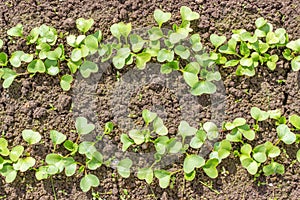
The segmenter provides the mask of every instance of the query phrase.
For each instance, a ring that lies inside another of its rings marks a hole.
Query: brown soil
[[[136,29],[150,26],[154,24],[152,15],[155,8],[159,8],[173,13],[172,22],[180,22],[179,10],[181,6],[186,5],[200,14],[200,20],[193,23],[194,32],[200,32],[205,44],[210,34],[215,33],[230,35],[232,29],[243,28],[254,30],[254,22],[258,17],[263,16],[277,28],[284,27],[293,39],[300,37],[300,5],[298,0],[230,0],[226,1],[216,0],[174,1],[162,0],[148,1],[136,0],[90,1],[70,0],[63,1],[55,0],[48,1],[42,0],[0,0],[0,38],[4,40],[4,49],[8,54],[17,49],[24,49],[30,51],[24,42],[12,42],[6,35],[6,30],[18,23],[23,23],[25,32],[44,23],[55,27],[58,31],[76,33],[75,20],[80,17],[92,18],[96,21],[93,30],[100,29],[104,32],[105,36],[109,36],[109,28],[112,24],[120,21],[131,22]],[[68,135],[71,139],[75,137],[70,131],[74,129],[74,117],[83,114],[101,126],[108,121],[119,122],[120,117],[127,116],[127,112],[138,115],[130,120],[138,125],[141,118],[140,114],[143,109],[159,105],[165,109],[160,114],[167,118],[167,125],[171,133],[175,133],[178,124],[183,113],[180,109],[180,100],[173,91],[155,84],[132,88],[130,99],[119,100],[115,103],[112,97],[118,85],[116,70],[108,69],[98,82],[97,89],[86,87],[85,91],[94,91],[92,107],[86,107],[90,102],[74,98],[81,103],[72,108],[71,104],[77,91],[63,92],[59,85],[59,78],[42,75],[37,75],[32,78],[23,77],[13,84],[9,89],[5,91],[0,85],[0,132],[4,132],[11,145],[22,144],[21,131],[26,128],[37,130],[44,135],[44,143],[34,147],[32,154],[38,159],[44,159],[45,155],[50,152],[49,130],[55,129]],[[211,180],[200,171],[193,182],[185,182],[182,174],[178,174],[173,181],[173,186],[168,189],[161,189],[156,181],[150,185],[132,176],[125,180],[119,177],[115,169],[102,167],[94,173],[100,178],[100,186],[93,191],[99,192],[101,199],[121,199],[121,195],[127,199],[299,199],[300,193],[299,180],[300,182],[300,163],[290,164],[295,158],[296,146],[287,148],[288,157],[284,155],[277,159],[286,166],[286,173],[282,176],[261,177],[257,181],[241,167],[238,159],[233,156],[225,160],[219,168],[222,172],[217,179]],[[221,69],[223,81],[225,85],[227,102],[224,119],[229,120],[241,116],[251,121],[249,112],[252,106],[257,106],[263,109],[272,109],[281,108],[285,116],[295,113],[299,114],[300,106],[300,77],[299,73],[292,72],[288,63],[280,61],[274,73],[264,67],[259,68],[255,77],[251,78],[241,77],[236,77],[231,70]],[[33,171],[19,175],[13,184],[5,184],[3,179],[0,184],[0,197],[4,199],[54,199],[51,180],[37,181]],[[68,178],[62,175],[53,176],[53,183],[58,199],[92,199],[92,192],[82,193],[79,187],[80,176]],[[199,104],[194,113],[186,112],[195,118],[197,122],[211,119],[211,112],[206,97],[198,97]],[[274,125],[266,122],[263,126],[259,141],[274,140],[276,134]],[[121,125],[115,132],[113,137],[107,139],[117,146],[120,140],[119,136],[123,130]],[[204,186],[201,182],[212,184],[212,188],[220,193],[220,195]],[[123,114],[122,101],[129,109]],[[181,167],[178,163],[169,167],[175,169]],[[282,84],[277,83],[278,79],[287,81]],[[120,105],[120,112],[113,106]],[[124,194],[124,189],[128,190],[129,196]],[[126,88],[119,88],[120,91],[126,92]],[[121,70],[120,76],[127,73]]]

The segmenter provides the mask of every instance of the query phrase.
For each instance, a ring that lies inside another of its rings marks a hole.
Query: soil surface
[[[109,152],[119,151],[120,134],[127,131],[133,126],[141,126],[141,111],[146,108],[156,111],[165,121],[170,133],[175,134],[179,122],[184,119],[195,125],[201,121],[216,120],[216,109],[212,109],[211,102],[214,97],[206,96],[193,98],[183,92],[186,90],[181,77],[171,77],[178,85],[162,82],[159,74],[153,70],[149,78],[147,72],[138,73],[132,69],[117,71],[103,64],[101,75],[93,77],[92,82],[88,83],[77,78],[71,92],[63,92],[59,85],[59,78],[36,74],[33,78],[23,76],[8,89],[4,90],[0,85],[0,132],[3,132],[11,145],[23,143],[20,132],[25,129],[34,129],[43,134],[43,144],[33,146],[32,154],[37,160],[44,159],[46,154],[51,152],[51,144],[48,131],[53,129],[66,133],[70,139],[76,138],[70,130],[74,130],[74,117],[81,116],[87,117],[100,127],[110,120],[118,125],[112,136],[104,139],[111,144],[104,151],[109,158]],[[94,19],[95,23],[91,32],[101,28],[106,40],[109,36],[109,27],[114,23],[122,21],[132,23],[135,30],[154,25],[153,12],[157,8],[173,13],[171,22],[180,23],[179,11],[181,6],[186,5],[200,14],[200,19],[193,23],[194,32],[200,33],[204,44],[208,41],[209,35],[213,33],[230,35],[232,29],[244,28],[251,31],[255,28],[254,23],[257,18],[263,16],[277,28],[282,27],[286,29],[292,39],[300,38],[300,4],[298,0],[229,0],[225,1],[217,0],[177,0],[173,1],[163,0],[144,1],[140,0],[99,1],[95,0],[0,0],[0,38],[5,42],[4,51],[9,53],[19,48],[28,52],[33,50],[20,40],[12,41],[7,36],[5,31],[19,23],[23,24],[26,33],[33,28],[42,24],[52,25],[60,32],[76,33],[75,20],[81,17]],[[156,179],[151,185],[137,179],[133,174],[127,179],[120,178],[115,169],[103,166],[94,172],[100,179],[100,186],[92,190],[103,199],[250,199],[300,199],[300,163],[290,164],[294,159],[299,146],[287,147],[287,153],[276,159],[285,165],[286,171],[282,176],[261,177],[256,180],[242,168],[238,159],[233,156],[226,159],[219,167],[219,178],[212,180],[200,171],[194,181],[186,183],[182,174],[176,174],[169,189],[161,189]],[[232,69],[220,69],[226,96],[225,107],[217,112],[224,120],[231,120],[237,117],[245,117],[250,121],[250,108],[256,106],[264,110],[280,108],[285,116],[295,113],[300,114],[300,74],[291,71],[288,62],[280,61],[275,71],[271,72],[265,67],[258,68],[256,76],[251,78],[236,77]],[[52,180],[36,181],[33,171],[19,174],[15,182],[7,185],[1,178],[0,187],[0,199],[54,199],[53,187],[58,199],[92,199],[92,192],[83,193],[79,187],[80,176],[68,177],[61,175],[54,176]],[[262,130],[256,142],[274,141],[276,136],[275,127],[272,123],[266,122],[261,125]],[[180,168],[180,161],[166,166],[175,170]],[[138,86],[133,80],[139,80],[143,83]],[[212,185],[211,189],[203,184]],[[128,120],[124,124],[124,117]],[[38,162],[37,167],[42,164]]]

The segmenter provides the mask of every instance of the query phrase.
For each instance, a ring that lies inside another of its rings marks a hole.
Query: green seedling
[[[7,32],[7,33],[9,36],[18,37],[23,37],[23,26],[22,24],[18,24],[14,27],[10,28]]]
[[[293,144],[296,140],[296,136],[293,132],[292,133],[290,129],[287,125],[283,124],[280,124],[276,129],[277,134],[279,139],[278,141],[281,141],[285,143],[286,144]]]
[[[242,136],[249,140],[253,140],[255,137],[255,132],[251,129],[249,125],[246,124],[246,120],[243,118],[237,118],[232,122],[227,122],[225,125],[226,130],[231,130],[231,133],[226,135],[226,139],[232,142],[243,142],[242,140]]]
[[[149,184],[151,184],[153,180],[154,173],[152,168],[150,167],[148,168],[142,168],[138,169],[137,176],[140,180],[144,180]]]
[[[167,188],[169,186],[171,177],[172,176],[171,172],[169,172],[165,170],[155,170],[154,173],[155,177],[159,180],[159,186],[162,188]]]
[[[100,185],[100,181],[99,181],[98,177],[92,174],[88,174],[86,175],[81,179],[80,184],[80,188],[81,188],[83,192],[85,192],[89,191],[92,187],[96,187]]]
[[[269,176],[275,174],[284,174],[285,170],[284,165],[278,163],[274,161],[273,160],[270,164],[263,167],[263,171],[265,175],[265,176]]]
[[[126,158],[122,160],[118,163],[117,168],[119,174],[124,178],[128,178],[130,175],[130,169],[133,163],[132,162],[129,158]]]
[[[132,29],[131,23],[126,24],[123,22],[121,22],[117,24],[113,24],[110,28],[110,30],[113,36],[117,38],[119,43],[121,43],[121,37],[124,37],[126,44],[128,43],[128,37]]]
[[[71,75],[65,74],[67,75],[63,75],[61,78],[60,83],[61,88],[65,91],[69,91],[71,87],[71,83],[73,82],[73,77]]]
[[[163,23],[165,23],[170,20],[171,16],[171,13],[167,12],[163,12],[162,10],[158,9],[157,8],[154,12],[154,18],[157,23],[160,29]]]
[[[88,19],[87,20],[83,18],[80,18],[76,20],[76,26],[78,30],[84,34],[89,31],[89,30],[92,26],[94,24],[94,20],[92,18]]]
[[[25,141],[28,142],[29,145],[35,144],[39,142],[40,142],[41,138],[41,135],[37,132],[30,130],[27,129],[22,131],[22,136]]]
[[[66,136],[62,133],[55,130],[51,130],[50,133],[50,138],[53,144],[54,148],[53,152],[54,150],[55,152],[56,146],[61,144],[66,140]]]
[[[300,117],[298,115],[294,114],[289,117],[289,122],[297,129],[295,130],[300,130]]]

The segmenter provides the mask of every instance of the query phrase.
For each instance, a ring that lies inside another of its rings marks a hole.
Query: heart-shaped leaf
[[[287,47],[293,50],[293,51],[300,52],[300,39],[298,39],[294,41],[290,41],[286,46]]]
[[[191,90],[191,94],[197,96],[199,96],[203,94],[211,94],[215,93],[217,88],[216,89],[216,85],[209,81],[199,81],[199,82],[195,84]]]
[[[35,59],[37,60],[33,60],[32,63],[31,61],[27,67],[28,72],[30,73],[34,73],[38,72],[40,73],[44,73],[46,70],[45,66],[42,60],[38,59]]]
[[[300,130],[300,117],[298,115],[294,114],[289,117],[289,122],[298,130]]]
[[[219,135],[218,131],[218,127],[212,122],[205,122],[203,125],[203,129],[205,130],[207,134],[207,138],[210,140],[216,139]]]
[[[203,166],[205,164],[205,160],[200,156],[193,154],[191,155],[187,155],[184,161],[183,168],[184,172],[187,173],[191,173],[195,168],[199,168]]]
[[[8,183],[12,183],[15,179],[17,175],[17,171],[15,170],[14,169],[11,165],[4,165],[2,169],[0,170],[0,174],[5,177],[5,182]]]
[[[295,71],[299,71],[300,69],[300,56],[298,56],[294,58],[291,62],[292,70]]]
[[[128,158],[126,158],[122,160],[118,163],[117,168],[119,174],[124,178],[128,178],[130,175],[130,169],[132,165],[132,161]]]
[[[18,24],[14,27],[10,28],[7,32],[7,33],[9,36],[18,37],[22,37],[23,35],[23,26],[22,24]]]
[[[96,187],[100,185],[100,183],[98,177],[92,174],[88,174],[86,175],[81,179],[80,184],[80,188],[81,188],[83,192],[85,192],[89,191],[92,187]]]
[[[226,38],[225,36],[219,36],[215,34],[211,34],[213,35],[210,35],[210,40],[212,44],[213,44],[215,48],[217,48],[223,44],[224,42],[225,44]]]
[[[159,186],[162,188],[167,188],[169,186],[171,175],[171,173],[165,170],[155,170],[154,173],[155,177],[159,179]]]
[[[63,143],[66,139],[66,135],[62,134],[62,133],[55,130],[51,130],[50,133],[50,138],[52,141],[54,145],[58,145]]]
[[[95,125],[93,124],[89,124],[87,123],[87,119],[83,117],[80,117],[76,118],[76,121],[75,126],[77,131],[79,135],[83,135],[88,134],[94,130],[95,129]]]
[[[39,132],[37,132],[30,130],[25,129],[25,130],[22,131],[22,135],[23,139],[31,145],[34,144],[38,143],[41,139],[41,136]]]
[[[281,140],[286,144],[293,144],[296,140],[296,135],[292,132],[290,130],[288,126],[284,124],[280,124],[276,129],[277,133],[279,139]]]
[[[263,167],[263,171],[265,175],[265,176],[269,176],[273,174],[284,174],[285,170],[284,165],[278,163],[273,161],[273,162],[270,163],[270,164]]]
[[[65,74],[67,75],[63,75],[61,78],[60,84],[61,88],[65,91],[69,91],[71,87],[71,84],[73,80],[73,77],[71,75]]]
[[[169,62],[173,61],[174,57],[174,51],[165,49],[161,49],[158,53],[157,57],[157,61],[159,62],[163,62],[167,61]]]
[[[84,78],[88,78],[91,74],[91,73],[95,73],[98,72],[98,65],[96,63],[89,61],[84,61],[84,62],[79,68],[79,70],[81,74]]]
[[[123,143],[122,147],[122,151],[125,152],[131,145],[135,143],[127,134],[122,134],[120,140],[121,138],[122,145]]]
[[[14,164],[13,163],[13,168],[16,170],[23,172],[27,171],[29,168],[34,166],[36,161],[34,158],[31,157],[28,157],[24,158],[18,159],[18,162]]]
[[[151,59],[151,54],[145,52],[141,52],[143,53],[136,54],[136,65],[138,69],[144,69],[146,65],[146,63],[150,61]]]
[[[94,23],[94,20],[92,18],[88,19],[87,20],[83,18],[80,18],[76,20],[76,26],[78,30],[84,34],[91,28]]]
[[[216,178],[218,176],[218,172],[216,168],[219,163],[218,159],[214,158],[207,160],[204,166],[203,167],[204,172],[211,178]]]
[[[253,119],[255,119],[257,121],[263,121],[269,118],[269,113],[265,111],[263,111],[256,107],[252,107],[250,112]]]
[[[138,169],[137,176],[139,179],[144,180],[149,184],[151,184],[153,180],[153,170],[150,168],[140,168],[142,169]]]
[[[196,128],[192,127],[188,124],[189,123],[185,121],[181,121],[179,126],[178,129],[178,134],[182,136],[184,138],[188,136],[192,136],[196,134],[197,130]]]
[[[199,19],[200,15],[197,13],[192,11],[189,7],[185,6],[183,6],[180,8],[180,12],[182,20],[183,21],[190,21],[194,20]]]
[[[163,12],[162,10],[158,9],[157,8],[154,12],[154,18],[157,23],[158,23],[159,27],[161,27],[163,23],[167,22],[171,17],[171,13],[167,12]]]
[[[24,147],[20,145],[13,147],[10,152],[9,157],[11,161],[16,162],[20,157],[23,153],[24,151]]]

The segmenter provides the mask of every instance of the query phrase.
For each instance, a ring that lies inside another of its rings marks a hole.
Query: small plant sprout
[[[129,158],[126,158],[122,160],[118,163],[117,168],[118,172],[120,175],[121,176],[124,178],[128,178],[130,175],[130,169],[133,163],[132,162]]]
[[[23,37],[23,26],[22,24],[18,24],[14,27],[10,28],[7,32],[8,35],[14,37]]]
[[[86,175],[81,179],[80,183],[80,187],[84,193],[85,192],[90,191],[91,187],[96,187],[100,185],[100,181],[99,181],[98,177],[92,174],[88,174]]]
[[[160,29],[162,25],[162,24],[168,21],[169,21],[169,20],[171,17],[171,13],[167,12],[164,12],[159,9],[156,9],[154,12],[154,18],[157,23]]]
[[[73,77],[71,75],[65,74],[67,75],[63,75],[61,78],[60,83],[61,88],[65,91],[69,91],[71,87],[71,83],[73,82]]]
[[[57,145],[59,145],[63,143],[66,139],[66,136],[60,132],[59,132],[55,130],[51,130],[50,133],[50,138],[52,141],[54,147],[53,152],[55,152]]]
[[[78,30],[84,34],[89,31],[89,30],[92,26],[94,24],[94,20],[92,18],[88,19],[80,18],[76,20],[76,26]]]
[[[243,118],[237,118],[232,122],[227,122],[225,125],[226,130],[231,130],[231,133],[226,135],[226,139],[232,142],[243,142],[242,140],[242,136],[249,140],[253,140],[255,137],[255,132],[251,129],[249,125],[246,124],[246,120]]]
[[[32,130],[29,130],[27,129],[22,131],[22,136],[25,141],[28,142],[29,145],[32,145],[37,143],[40,142],[41,138],[41,135],[39,133]]]
[[[279,139],[278,142],[281,141],[285,143],[286,144],[293,144],[296,140],[296,136],[293,132],[292,133],[290,129],[287,125],[283,124],[281,124],[276,128],[277,134]]]

